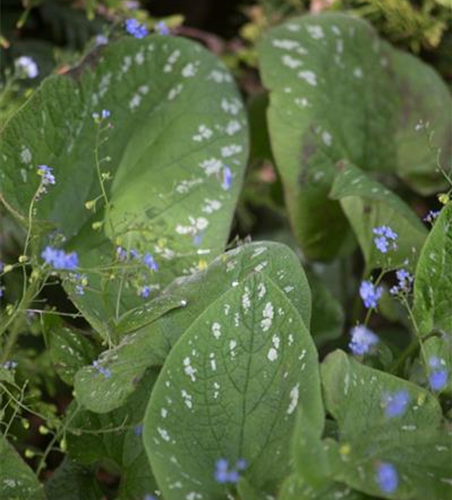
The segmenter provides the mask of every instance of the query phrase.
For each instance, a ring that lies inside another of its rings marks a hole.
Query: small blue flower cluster
[[[353,354],[361,356],[368,353],[371,349],[371,348],[379,343],[379,339],[377,335],[365,326],[363,325],[358,325],[352,329],[350,333],[351,337],[351,340],[349,344],[350,349]]]
[[[92,118],[98,123],[110,117],[111,116],[111,112],[108,110],[103,109],[100,114],[96,112],[93,112],[92,114]]]
[[[14,361],[7,361],[1,366],[7,370],[13,370],[17,367],[18,363]]]
[[[116,255],[120,261],[126,261],[129,256],[136,260],[140,261],[148,268],[153,271],[158,271],[159,267],[155,259],[151,254],[146,252],[142,258],[141,254],[136,250],[132,249],[128,252],[124,248],[120,246],[116,248]]]
[[[225,484],[230,483],[234,484],[238,482],[240,475],[240,471],[246,470],[247,464],[244,459],[239,459],[236,463],[234,468],[229,468],[229,460],[221,458],[216,461],[215,468],[215,472],[214,476],[216,481],[220,484]]]
[[[433,224],[437,218],[439,216],[440,212],[439,210],[430,210],[427,214],[423,219],[426,222]]]
[[[378,300],[382,297],[383,289],[381,286],[377,287],[370,281],[362,281],[359,292],[362,299],[366,308],[376,308],[378,304]]]
[[[398,473],[394,465],[388,462],[382,462],[378,464],[376,474],[376,480],[379,487],[383,493],[390,494],[394,492],[398,487],[399,482],[399,478]]]
[[[47,186],[56,184],[55,178],[52,172],[52,168],[46,165],[39,165],[37,168],[37,172],[42,178],[41,183],[38,189],[37,196],[36,194],[38,200],[41,195],[47,193]]]
[[[233,175],[231,170],[228,166],[224,166],[222,172],[222,178],[221,187],[225,190],[229,190],[232,186],[233,179]]]
[[[432,370],[429,376],[429,384],[432,390],[437,391],[441,391],[446,385],[448,381],[449,375],[448,370],[443,367],[445,365],[445,361],[435,356],[429,358],[429,365]]]
[[[28,78],[33,79],[37,77],[39,73],[38,67],[35,61],[31,57],[27,56],[22,56],[15,60],[15,66],[16,70],[19,74],[19,76],[24,76]]]
[[[413,284],[414,278],[407,270],[403,269],[399,269],[396,273],[397,281],[398,279],[398,284],[391,287],[389,291],[393,295],[397,295],[401,293],[409,293]]]
[[[146,27],[133,18],[129,19],[127,19],[125,23],[125,28],[128,34],[132,35],[134,37],[139,39],[144,38],[148,36],[149,32]]]
[[[47,185],[52,184],[54,185],[56,183],[55,178],[52,172],[52,168],[46,165],[39,165],[37,170],[38,174],[42,177],[42,180],[43,184]]]
[[[73,282],[75,286],[75,293],[78,295],[84,295],[85,293],[85,288],[88,284],[88,278],[85,274],[75,273],[70,275],[70,277]]]
[[[394,393],[387,393],[383,394],[382,398],[382,402],[385,409],[385,414],[388,418],[392,418],[402,416],[405,412],[409,403],[410,399],[408,392],[404,390],[401,390]]]
[[[399,235],[396,233],[388,226],[382,225],[384,226],[377,227],[373,229],[373,233],[377,236],[373,239],[376,247],[381,253],[386,254],[390,250],[396,250],[397,246],[396,241]]]
[[[107,368],[103,367],[99,362],[100,361],[95,360],[92,364],[93,367],[107,379],[111,377],[111,371]]]
[[[155,30],[158,34],[163,36],[170,35],[171,32],[168,26],[162,21],[159,21],[154,27]]]
[[[48,245],[41,254],[42,259],[44,260],[46,264],[51,265],[54,269],[61,270],[75,270],[78,266],[78,256],[76,252],[66,253],[65,254],[64,250],[54,248]]]

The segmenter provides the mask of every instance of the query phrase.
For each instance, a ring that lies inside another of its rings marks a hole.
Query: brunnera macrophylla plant
[[[0,192],[3,204],[25,228],[24,249],[17,262],[2,263],[0,278],[21,277],[18,297],[3,307],[0,320],[1,366],[0,498],[4,499],[239,500],[319,500],[342,499],[447,500],[452,492],[450,409],[452,358],[452,182],[446,166],[450,97],[443,83],[429,67],[384,43],[363,21],[337,14],[296,18],[267,32],[260,46],[260,72],[270,93],[269,128],[272,149],[284,184],[289,215],[304,258],[283,244],[269,241],[249,242],[227,249],[227,240],[248,157],[248,127],[245,106],[228,69],[212,54],[192,41],[171,36],[163,25],[154,36],[135,20],[125,24],[130,36],[101,46],[67,74],[48,78],[2,130]],[[53,370],[74,393],[61,418],[50,418],[31,404],[19,346],[27,314],[34,313]],[[310,260],[349,256],[358,245],[364,259],[363,274],[355,290],[356,304],[353,317],[312,273]],[[62,312],[42,305],[41,290],[60,281],[87,326],[83,332],[73,326]],[[441,209],[426,215],[431,230],[393,189],[399,181],[419,195],[441,192]],[[44,422],[39,431],[50,437],[45,450],[22,449],[32,468],[18,455],[18,421],[26,425],[29,413]],[[405,326],[399,346],[378,331],[377,313]],[[342,336],[344,316],[352,316],[340,350],[324,349],[334,327]],[[65,457],[50,479],[43,481],[52,451]],[[106,488],[99,479],[99,468],[119,477],[117,488]]]

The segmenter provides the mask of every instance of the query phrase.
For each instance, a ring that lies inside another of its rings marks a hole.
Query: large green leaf
[[[266,267],[257,272],[250,257],[250,249],[238,250],[226,259],[222,280],[228,284],[187,328],[169,354],[154,388],[145,418],[144,437],[146,450],[160,488],[166,500],[185,498],[208,498],[214,500],[225,498],[227,486],[217,483],[214,478],[215,462],[224,457],[233,465],[239,459],[246,459],[248,466],[244,474],[252,488],[273,493],[289,470],[289,445],[297,407],[302,405],[312,426],[323,426],[323,413],[319,387],[317,354],[306,325],[305,315],[297,303],[309,301],[310,296],[305,279],[295,281],[295,277],[302,275],[301,268],[295,257],[280,245],[250,245],[259,256],[268,266],[272,263],[273,273]],[[228,267],[233,272],[242,262],[255,272],[242,272],[236,281],[227,272]],[[284,263],[286,256],[286,266],[277,266],[278,262]],[[294,286],[287,287],[289,278]]]
[[[426,229],[412,210],[395,194],[378,182],[372,179],[355,166],[348,164],[341,164],[340,171],[333,184],[330,196],[334,199],[338,199],[356,235],[365,258],[368,270],[378,267],[390,267],[403,266],[413,269],[427,234]],[[386,254],[382,254],[375,245],[373,229],[384,225],[390,226],[398,235],[396,250],[391,250]]]
[[[326,409],[337,421],[339,428],[339,438],[342,446],[330,447],[330,458],[333,463],[334,478],[367,494],[398,500],[406,500],[416,498],[428,498],[432,500],[443,500],[450,497],[452,490],[450,480],[452,471],[451,456],[451,436],[444,430],[441,408],[436,399],[425,390],[411,383],[371,368],[362,365],[348,357],[345,353],[338,351],[327,357],[322,366],[322,380]],[[384,493],[376,480],[378,465],[386,462],[392,464],[397,470],[398,484],[394,491]],[[403,390],[408,396],[407,403],[396,416],[386,416],[385,398]]]
[[[33,471],[29,468],[3,435],[0,435],[0,498],[10,500],[45,500],[43,488]]]
[[[130,332],[115,349],[107,350],[100,358],[101,365],[108,368],[111,374],[110,378],[105,378],[93,367],[84,367],[76,376],[75,387],[77,396],[84,406],[95,412],[107,412],[122,405],[129,394],[135,390],[137,382],[148,366],[162,366],[165,359],[171,348],[185,331],[211,306],[233,287],[250,276],[262,274],[282,288],[293,305],[299,312],[304,323],[308,328],[311,317],[311,296],[306,277],[294,253],[286,246],[274,243],[264,242],[244,245],[217,258],[207,269],[187,278],[181,278],[168,287],[160,297],[140,308],[125,315],[118,325],[124,333]],[[153,319],[155,310],[164,314],[154,321],[148,322]]]
[[[248,148],[247,122],[241,99],[230,74],[216,57],[196,43],[183,38],[153,36],[143,40],[125,39],[104,46],[67,74],[48,78],[28,102],[6,125],[2,135],[0,182],[3,202],[27,224],[29,205],[41,179],[36,173],[37,164],[46,164],[53,168],[56,181],[36,204],[38,220],[66,235],[69,247],[79,252],[82,267],[105,267],[112,259],[115,250],[107,237],[116,245],[118,236],[125,246],[154,254],[161,270],[153,276],[153,285],[167,283],[175,276],[192,272],[202,254],[208,261],[222,251],[228,236],[234,208],[240,190]],[[111,273],[90,273],[92,293],[88,290],[85,296],[71,295],[82,310],[88,309],[88,319],[96,321],[96,328],[115,315],[119,276],[111,284]],[[111,159],[101,164],[103,170],[111,173],[112,181],[105,184],[112,209],[105,211],[101,200],[94,216],[84,204],[102,194],[95,165],[96,126],[91,113],[109,109],[111,126],[105,133],[108,139],[100,148],[100,157]],[[126,284],[121,286],[122,311],[130,306],[131,296],[138,294]],[[221,186],[226,164],[232,175],[232,186]],[[94,220],[105,221],[99,233],[94,232],[91,225]],[[194,236],[202,237],[201,244],[195,245]]]
[[[414,289],[414,314],[421,334],[426,335],[435,330],[452,335],[452,202],[444,207],[435,223],[421,252],[416,271]]]
[[[142,425],[143,417],[157,374],[157,370],[149,370],[139,383],[136,391],[127,400],[124,406],[111,412],[100,415],[84,409],[73,409],[69,412],[68,421],[69,431],[67,435],[68,454],[76,463],[86,466],[97,466],[102,464],[106,467],[112,467],[122,475],[119,490],[119,499],[124,500],[141,499],[146,494],[154,494],[156,486],[142,442]]]
[[[270,90],[269,125],[273,152],[284,182],[287,204],[295,233],[306,255],[311,258],[330,259],[343,250],[347,240],[347,224],[337,202],[328,199],[329,190],[336,173],[335,164],[340,160],[346,159],[363,169],[399,174],[414,187],[424,192],[433,192],[445,183],[436,170],[435,155],[429,153],[428,143],[420,138],[413,125],[421,119],[436,125],[438,145],[446,155],[450,148],[451,121],[448,89],[435,72],[418,60],[397,51],[379,39],[371,26],[361,20],[340,14],[325,14],[292,19],[271,30],[264,36],[259,48],[261,73],[265,86]]]

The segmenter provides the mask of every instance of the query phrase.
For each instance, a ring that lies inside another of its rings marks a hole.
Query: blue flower
[[[376,308],[378,304],[378,300],[379,300],[383,292],[383,287],[377,287],[370,281],[362,281],[359,292],[362,299],[366,308]]]
[[[239,471],[244,470],[247,465],[246,461],[243,459],[239,459],[236,464],[235,468],[230,468],[228,460],[221,458],[216,461],[215,467],[215,471],[214,475],[215,479],[219,484],[223,484],[230,483],[234,484],[238,482],[240,475]]]
[[[92,364],[93,367],[107,379],[111,377],[111,371],[108,369],[100,365],[99,361],[95,360]]]
[[[60,249],[56,249],[48,245],[41,254],[41,256],[46,263],[59,270],[75,270],[78,266],[78,257],[76,252],[66,253]]]
[[[200,246],[203,240],[204,236],[204,232],[203,231],[196,233],[193,237],[193,244],[196,246]]]
[[[375,246],[381,253],[385,254],[391,249],[395,250],[397,247],[396,241],[399,235],[396,233],[388,226],[382,225],[384,226],[377,227],[373,229],[373,233],[377,236],[374,239]]]
[[[158,499],[154,496],[149,494],[147,494],[145,495],[143,500],[156,500]]]
[[[27,56],[22,56],[15,60],[15,69],[19,72],[20,76],[24,76],[32,79],[37,77],[39,73],[38,67],[35,61],[31,57]]]
[[[127,258],[127,251],[122,247],[118,246],[116,249],[116,254],[118,258],[118,260],[123,261],[125,261]]]
[[[18,363],[14,361],[7,361],[3,364],[3,368],[7,369],[8,370],[13,370],[17,367]]]
[[[407,408],[410,398],[409,394],[405,390],[401,390],[391,394],[389,393],[383,394],[382,400],[385,408],[385,415],[390,418],[398,417],[404,414]]]
[[[125,28],[127,32],[128,33],[136,38],[140,39],[146,37],[149,33],[146,27],[138,22],[136,19],[131,18],[131,19],[126,20],[125,24]]]
[[[395,467],[391,463],[387,462],[381,462],[377,467],[376,480],[380,488],[383,493],[390,494],[394,492],[398,487],[399,480],[398,473]]]
[[[154,28],[156,32],[160,35],[170,35],[170,30],[166,24],[162,21],[161,21],[157,23]]]
[[[437,218],[439,216],[440,212],[439,210],[430,210],[426,216],[422,219],[426,222],[433,224]]]
[[[43,185],[47,185],[51,184],[53,185],[56,183],[54,175],[52,173],[52,168],[47,166],[48,165],[39,165],[37,169],[37,173],[42,177],[42,181]]]
[[[134,434],[138,437],[142,435],[143,431],[143,424],[137,424],[134,428]]]
[[[390,288],[390,292],[392,295],[396,295],[400,293],[409,293],[411,289],[412,284],[414,280],[414,278],[409,272],[404,269],[401,269],[396,272],[396,276],[398,280],[398,284]]]
[[[369,352],[372,347],[379,343],[379,337],[369,329],[363,325],[358,325],[351,330],[351,340],[349,344],[349,347],[353,354],[361,356]]]
[[[231,169],[227,166],[224,166],[222,173],[222,181],[221,186],[224,190],[228,190],[232,187],[233,177]]]
[[[108,44],[108,37],[100,34],[95,37],[95,45],[98,46],[104,45]]]
[[[143,261],[146,266],[150,269],[154,271],[157,271],[158,269],[158,265],[157,263],[151,254],[147,253],[146,253],[143,258]]]
[[[436,391],[440,391],[446,386],[448,379],[448,371],[445,369],[439,369],[441,370],[436,370],[432,372],[429,376],[429,383],[432,390]]]
[[[148,298],[152,290],[151,286],[147,285],[145,285],[142,289],[140,293],[140,296],[144,298]]]

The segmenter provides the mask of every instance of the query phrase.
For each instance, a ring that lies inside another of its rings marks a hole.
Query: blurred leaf
[[[421,252],[416,271],[414,287],[414,300],[413,311],[421,335],[427,335],[433,331],[445,332],[452,335],[452,202],[444,207],[436,221]]]
[[[45,500],[45,496],[43,488],[33,471],[29,468],[3,435],[0,435],[0,498],[7,500]]]

